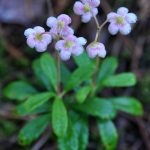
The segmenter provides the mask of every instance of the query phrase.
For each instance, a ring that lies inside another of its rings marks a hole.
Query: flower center
[[[89,5],[90,4],[86,4],[84,7],[84,12],[87,12],[85,13],[90,12],[91,9]]]
[[[57,24],[59,29],[62,29],[64,26],[64,22],[60,21],[59,20],[58,24]]]
[[[39,41],[43,40],[42,39],[42,34],[38,34],[40,33],[36,34],[35,39]]]
[[[66,41],[65,43],[65,47],[68,48],[74,47],[73,46],[73,42],[69,41]]]
[[[119,24],[124,24],[124,18],[120,16],[116,18],[116,23]]]

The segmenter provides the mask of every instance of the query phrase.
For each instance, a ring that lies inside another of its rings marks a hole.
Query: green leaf
[[[78,136],[78,144],[79,146],[78,145],[79,148],[77,149],[82,150],[86,150],[88,145],[89,135],[89,131],[87,118],[86,118],[82,116],[80,116],[76,114],[76,117],[74,114],[71,118],[73,121],[74,127]]]
[[[38,92],[37,91],[37,90],[28,83],[24,81],[17,81],[10,83],[6,88],[5,86],[4,92],[3,90],[5,96],[8,98],[16,100],[20,100],[21,101]]]
[[[67,132],[64,137],[59,137],[58,141],[58,145],[60,150],[79,150],[78,141],[78,136],[74,126],[73,125],[71,121],[69,121],[68,128]]]
[[[132,73],[122,73],[120,74],[111,76],[104,80],[104,82],[102,84],[107,87],[125,87],[134,86],[136,83],[136,78],[134,74]]]
[[[116,114],[116,111],[114,107],[111,102],[106,99],[100,98],[94,98],[96,99],[91,99],[86,101],[82,104],[81,105],[77,105],[76,108],[90,115],[102,118],[103,119],[105,119],[114,118]]]
[[[66,135],[68,124],[68,120],[67,111],[64,104],[62,99],[58,98],[56,98],[53,104],[52,109],[52,126],[55,134],[59,137],[64,137],[65,133]]]
[[[50,92],[42,92],[44,93],[36,94],[30,97],[23,103],[17,107],[17,113],[21,115],[26,115],[31,112],[45,103],[51,98],[55,95],[54,94]]]
[[[112,102],[115,108],[119,110],[123,111],[132,115],[139,116],[143,115],[143,109],[141,104],[137,99],[130,97],[121,97],[117,98],[112,98],[110,99]]]
[[[116,150],[116,146],[118,141],[118,134],[115,126],[111,120],[107,120],[103,121],[100,121],[98,122],[98,126],[102,142],[104,145],[106,149],[107,150]]]
[[[77,86],[78,86],[83,82],[89,79],[91,79],[89,78],[93,75],[95,68],[96,67],[90,66],[86,67],[82,68],[84,67],[80,67],[73,72],[68,80],[67,84],[65,88],[66,92],[67,91],[76,87]]]
[[[118,66],[118,63],[116,58],[114,57],[109,57],[103,60],[101,65],[99,71],[97,79],[97,81],[100,85],[101,83],[101,81],[105,79],[113,74],[114,74],[114,73],[116,70]]]
[[[89,65],[93,65],[92,61],[91,60],[87,55],[88,54],[84,52],[82,55],[76,56],[75,55],[74,59],[76,63],[79,67],[84,67],[84,66],[88,67]]]
[[[43,54],[40,60],[41,64],[41,65],[43,72],[47,78],[51,83],[54,89],[57,90],[57,71],[55,62],[53,58],[47,53]]]
[[[67,81],[71,74],[71,73],[66,66],[62,63],[61,64],[60,68],[61,70],[60,69],[61,77],[61,81],[65,87],[66,84],[66,80]]]
[[[78,103],[83,103],[86,99],[91,90],[91,87],[90,86],[86,86],[81,88],[77,91],[76,95],[76,99]]]
[[[28,145],[30,144],[35,140],[43,133],[46,128],[48,124],[50,119],[48,118],[50,118],[49,115],[44,115],[39,117],[35,119],[34,119],[27,123],[25,125],[21,130],[18,137],[19,141],[20,144],[23,145]]]
[[[42,68],[41,67],[40,59],[38,59],[34,61],[32,65],[32,67],[37,78],[40,82],[40,85],[42,83],[46,88],[47,90],[51,90],[51,83],[43,72]]]

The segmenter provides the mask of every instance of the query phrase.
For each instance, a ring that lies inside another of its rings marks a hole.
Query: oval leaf
[[[113,74],[114,74],[114,73],[116,70],[118,66],[118,63],[116,58],[114,57],[109,57],[103,60],[101,65],[99,71],[97,79],[97,81],[100,85],[101,83],[101,81],[105,79]]]
[[[49,117],[48,115],[44,115],[32,120],[26,124],[25,125],[21,130],[18,137],[19,141],[20,144],[22,145],[26,145],[30,144],[39,137],[46,128],[49,122]]]
[[[67,91],[76,87],[77,86],[79,86],[82,82],[87,80],[93,75],[95,68],[96,67],[90,66],[86,67],[83,67],[85,68],[81,67],[79,68],[74,71],[71,75],[69,79],[65,88],[66,91],[67,89]]]
[[[104,80],[104,82],[102,84],[107,87],[125,87],[134,86],[136,83],[136,78],[134,74],[132,73],[122,73],[120,74],[111,76]]]
[[[26,115],[34,110],[40,106],[45,103],[51,98],[55,95],[54,94],[49,92],[45,92],[43,93],[37,94],[30,97],[23,103],[19,106],[17,108],[17,113],[21,115]]]
[[[54,89],[57,90],[57,74],[56,65],[54,60],[48,53],[44,53],[46,54],[43,54],[40,60],[41,64],[41,65],[43,72],[47,78],[51,83]]]
[[[4,92],[3,90],[5,96],[11,99],[18,100],[24,100],[30,96],[38,92],[37,91],[37,90],[28,83],[23,81],[16,81],[12,83],[10,83],[6,88],[5,86]]]
[[[41,84],[42,83],[46,88],[46,89],[50,91],[51,89],[51,83],[47,78],[43,72],[42,68],[41,67],[40,59],[35,60],[32,64],[32,67],[37,78],[40,82],[37,83]]]
[[[81,88],[77,91],[76,95],[76,99],[78,103],[83,103],[86,99],[91,90],[91,87],[90,86],[86,86]]]
[[[112,98],[111,100],[113,103],[115,108],[119,110],[123,111],[132,115],[139,116],[143,115],[143,110],[142,106],[140,102],[134,98],[128,97],[120,97],[118,98]]]
[[[68,124],[68,120],[67,111],[63,102],[64,101],[59,98],[58,98],[56,99],[55,100],[52,107],[52,126],[55,134],[59,137],[64,137],[65,133],[66,135]]]
[[[99,121],[98,123],[98,127],[100,134],[100,135],[102,142],[104,145],[106,149],[107,150],[115,150],[116,148],[116,147],[118,140],[118,134],[115,126],[111,120],[107,120],[105,121]]]
[[[103,119],[105,119],[114,118],[116,114],[116,110],[110,101],[105,100],[107,99],[99,98],[94,98],[96,99],[91,99],[86,101],[82,104],[81,105],[77,105],[77,107],[76,108],[84,112],[85,112],[90,115],[102,118]]]

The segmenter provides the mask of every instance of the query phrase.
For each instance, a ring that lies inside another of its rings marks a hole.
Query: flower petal
[[[117,10],[117,14],[125,16],[128,12],[129,10],[125,7],[121,7]]]
[[[72,50],[72,54],[75,54],[73,55],[78,56],[82,54],[84,50],[85,49],[81,46],[75,46]]]
[[[75,2],[73,9],[75,14],[80,15],[82,15],[84,12],[84,5],[80,2]]]
[[[50,44],[52,40],[52,38],[50,34],[43,34],[42,36],[44,41],[48,44]]]
[[[88,41],[84,38],[82,37],[78,37],[80,38],[77,38],[77,42],[81,45],[85,45],[87,42]]]
[[[90,13],[86,13],[82,15],[82,22],[86,23],[90,21],[92,17],[92,14]]]
[[[28,37],[30,35],[35,33],[35,31],[31,28],[29,28],[25,30],[24,35]]]
[[[60,14],[62,15],[59,15],[57,19],[61,21],[62,21],[67,25],[71,23],[71,19],[68,15],[64,14]]]
[[[30,37],[28,38],[27,39],[27,44],[30,48],[34,48],[36,43],[35,39],[33,38],[35,37]]]
[[[115,22],[115,20],[118,15],[116,13],[112,12],[110,12],[107,16],[107,20],[110,22]]]
[[[100,46],[100,50],[98,52],[98,56],[104,58],[106,56],[106,52],[104,44],[100,43],[99,48]]]
[[[57,20],[55,17],[49,17],[47,20],[46,25],[47,23],[47,26],[52,28],[55,24],[56,26]]]
[[[64,48],[64,40],[59,40],[57,43],[56,41],[55,48],[58,52],[59,51],[63,50]]]
[[[126,19],[128,23],[136,23],[137,19],[137,16],[133,13],[129,13],[126,15]]]
[[[119,29],[121,34],[126,35],[130,33],[131,31],[131,25],[127,23],[125,24],[122,26],[121,25]]]
[[[91,6],[94,7],[98,7],[100,4],[100,0],[87,0],[89,1]]]
[[[61,52],[60,50],[60,55],[61,59],[65,61],[70,59],[71,55],[71,52],[66,50],[62,50]]]
[[[42,52],[46,51],[47,47],[47,43],[44,41],[40,42],[42,41],[38,42],[37,42],[35,46],[37,52]]]
[[[110,34],[114,35],[117,34],[117,33],[119,30],[118,26],[114,23],[113,22],[111,23],[110,24],[108,28],[108,29],[110,33]]]
[[[91,10],[93,15],[97,15],[98,13],[98,9],[96,8],[92,8]]]
[[[44,33],[45,31],[45,29],[44,28],[40,26],[37,26],[32,29],[34,29],[36,33]]]

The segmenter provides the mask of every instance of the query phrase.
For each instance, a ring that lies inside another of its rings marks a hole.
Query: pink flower
[[[83,45],[87,44],[86,43],[86,39],[81,37],[77,38],[77,37],[73,35],[70,35],[66,37],[65,36],[64,40],[60,40],[56,43],[55,47],[57,51],[59,51],[61,59],[63,60],[67,60],[70,59],[71,55],[72,54],[76,56],[77,56],[83,53],[84,50]]]
[[[24,35],[25,35],[27,39],[27,43],[29,47],[34,48],[35,46],[35,48],[38,52],[42,52],[46,50],[49,43],[50,44],[52,40],[52,39],[50,34],[45,33],[45,31],[43,27],[37,26],[33,28],[34,29],[30,28],[25,30]]]
[[[133,13],[128,13],[129,10],[127,8],[123,7],[119,8],[117,11],[117,13],[112,12],[107,15],[107,19],[110,23],[109,28],[108,27],[109,32],[113,35],[117,34],[119,32],[124,35],[126,35],[130,33],[131,31],[131,24],[136,23],[137,19],[137,16]]]
[[[50,32],[53,38],[56,39],[62,38],[68,35],[73,34],[74,34],[74,32],[72,28],[70,27],[69,26],[70,22],[71,24],[71,19],[68,15],[64,14],[62,14],[57,17],[58,18],[53,17],[49,17],[47,20],[47,27],[48,25],[51,29]]]
[[[98,11],[99,10],[95,7],[98,7],[100,3],[100,0],[81,0],[81,2],[79,1],[75,2],[73,9],[75,13],[75,14],[83,16],[82,17],[82,22],[86,23],[90,21],[93,15],[97,15]]]
[[[106,56],[106,52],[104,44],[97,42],[93,41],[95,42],[92,42],[92,43],[88,45],[86,49],[88,54],[90,58],[95,58],[97,56],[104,58]]]

